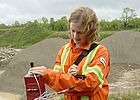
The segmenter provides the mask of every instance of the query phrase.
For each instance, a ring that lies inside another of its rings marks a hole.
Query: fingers
[[[70,75],[76,75],[77,74],[77,70],[73,69],[72,68],[69,72]]]
[[[44,66],[38,66],[40,67],[36,67],[30,68],[28,73],[31,74],[31,73],[36,74],[43,76],[45,74],[45,70],[48,69]]]
[[[68,74],[73,75],[79,74],[78,73],[78,66],[74,65],[72,65],[68,70]]]

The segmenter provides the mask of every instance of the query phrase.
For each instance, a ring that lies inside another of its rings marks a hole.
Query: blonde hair
[[[74,22],[75,23],[80,22],[82,26],[83,25],[84,27],[84,33],[85,31],[88,35],[89,42],[91,43],[95,42],[98,38],[99,34],[99,29],[100,27],[98,19],[94,11],[91,9],[87,7],[80,7],[76,9],[71,13],[68,23],[69,23],[69,29],[70,27],[70,22]]]

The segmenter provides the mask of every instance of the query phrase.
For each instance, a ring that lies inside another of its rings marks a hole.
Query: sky
[[[95,11],[99,19],[108,19],[106,20],[118,19],[121,17],[123,10],[126,7],[133,8],[139,17],[140,15],[140,0],[0,0],[0,23],[9,24],[9,25],[14,23],[16,20],[20,22],[21,23],[26,23],[27,21],[38,20],[42,18],[43,17],[45,17],[49,19],[52,17],[56,20],[61,18],[62,16],[66,16],[68,17],[72,11],[76,8],[80,6],[85,6],[89,7]]]

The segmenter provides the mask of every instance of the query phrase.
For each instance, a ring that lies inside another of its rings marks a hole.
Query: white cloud
[[[121,16],[122,12],[120,12],[120,11],[116,9],[105,8],[102,8],[95,10],[97,14],[97,16],[101,19],[119,19]]]
[[[82,5],[87,6],[91,8],[95,9],[96,12],[99,19],[109,19],[120,18],[122,11],[124,7],[130,7],[135,9],[137,14],[139,15],[140,13],[140,8],[139,3],[140,5],[140,0],[0,0],[0,23],[12,24],[13,23],[17,20],[20,22],[25,22],[23,21],[38,19],[43,17],[47,17],[48,19],[51,17],[58,19],[59,18],[63,16],[69,16],[70,12],[75,8]]]

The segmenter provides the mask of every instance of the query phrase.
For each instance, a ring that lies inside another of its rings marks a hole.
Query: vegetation
[[[134,91],[129,93],[124,93],[110,94],[109,96],[109,100],[139,100],[140,98],[140,94],[137,92]]]
[[[69,39],[70,37],[68,33],[68,31],[63,31],[59,32],[61,31],[55,31],[57,32],[53,32],[55,33],[50,35],[46,38],[59,38],[57,37],[65,39]]]
[[[68,27],[67,18],[68,17],[64,16],[62,17],[56,21],[54,21],[54,18],[50,18],[50,22],[47,18],[43,17],[43,18],[39,20],[29,21],[27,23],[23,24],[21,24],[17,21],[15,21],[15,23],[11,25],[6,25],[2,23],[0,25],[0,47],[3,46],[7,46],[17,48],[26,48],[46,38],[51,38],[60,37],[66,39],[70,38],[69,37],[68,32]],[[140,18],[138,18],[136,13],[135,10],[127,7],[123,9],[122,16],[121,15],[120,19],[115,19],[110,21],[103,19],[100,21],[101,29],[99,41],[100,41],[104,38],[111,35],[112,34],[116,31],[127,30],[133,29],[137,31],[140,31]],[[135,93],[136,92],[129,94],[119,94],[111,95],[109,96],[109,100],[139,100],[137,99],[140,98],[140,96]]]
[[[43,18],[39,20],[29,21],[23,24],[21,24],[17,21],[15,21],[15,23],[11,25],[0,24],[0,46],[7,46],[17,48],[25,48],[34,44],[46,38],[51,38],[60,37],[66,39],[70,38],[69,37],[68,32],[68,27],[67,18],[68,17],[64,16],[59,19],[55,21],[54,18],[50,18],[50,20],[44,17]],[[128,30],[133,29],[137,31],[140,31],[140,18],[138,18],[136,13],[135,10],[127,7],[123,9],[122,16],[121,15],[120,19],[115,19],[111,21],[106,20],[102,19],[100,22],[101,27],[100,30],[101,30],[100,35],[99,41],[106,37],[107,36],[111,35],[114,31]]]
[[[99,33],[99,37],[98,41],[100,41],[105,38],[111,35],[115,32],[117,31],[102,31]]]
[[[35,26],[30,27],[30,24],[29,26],[22,28],[17,29],[16,27],[16,29],[12,28],[9,30],[4,30],[6,31],[0,30],[0,45],[1,47],[4,46],[12,47],[17,48],[26,48],[46,38],[55,38],[59,37],[64,39],[68,39],[70,38],[68,32],[69,31],[52,31],[45,29],[42,28],[42,27],[34,25]],[[101,33],[100,31],[100,36],[99,41],[108,36],[112,34],[115,31],[102,31]]]
[[[17,48],[25,48],[32,45],[33,44],[38,42],[44,39],[51,34],[53,34],[53,32],[38,24],[38,22],[32,22],[34,23],[30,22],[32,23],[28,23],[26,26],[17,28],[10,28],[10,31],[9,29],[5,30],[0,30],[0,46],[7,46]]]
[[[140,94],[138,92],[134,91],[133,92],[125,93],[109,94],[109,96],[108,100],[139,100],[140,98]],[[59,95],[59,99],[57,100],[64,100],[63,95]]]
[[[135,10],[127,7],[123,9],[123,11],[121,19],[123,23],[124,28],[126,29],[132,27],[134,25],[131,23],[134,23],[136,19],[137,14],[136,14]],[[131,27],[131,25],[132,25],[132,26]]]

